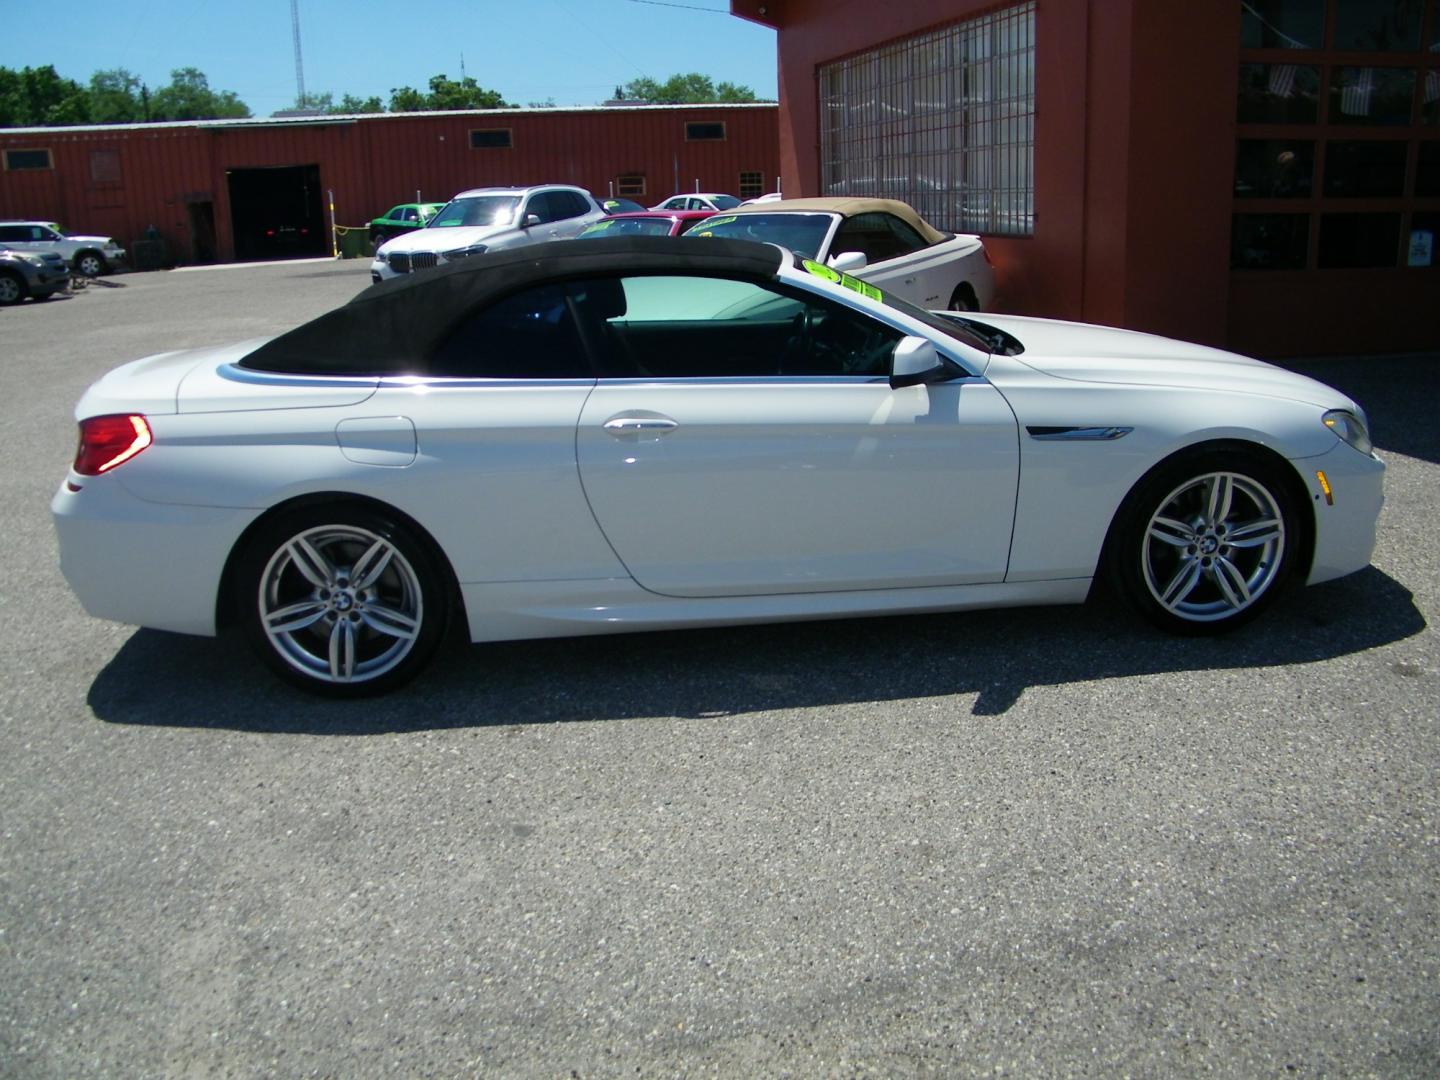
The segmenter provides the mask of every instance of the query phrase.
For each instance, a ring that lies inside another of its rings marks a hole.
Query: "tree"
[[[52,65],[36,68],[27,67],[18,71],[0,67],[0,127],[51,126],[88,123],[91,118],[89,97],[84,87],[75,81],[61,77]]]
[[[153,120],[187,120],[250,117],[250,109],[231,91],[212,91],[205,75],[196,68],[188,67],[172,70],[172,83],[155,91],[151,97],[150,113]]]
[[[480,87],[475,79],[467,76],[456,82],[442,73],[429,78],[429,93],[423,93],[411,87],[392,88],[389,108],[393,112],[405,112],[510,108],[517,107],[505,101],[499,92]]]
[[[617,89],[616,99],[658,104],[748,103],[760,101],[750,87],[726,82],[715,84],[709,76],[694,72],[673,75],[662,84],[649,77],[638,78]]]
[[[142,122],[150,119],[146,114],[146,91],[141,79],[125,69],[98,70],[92,74],[89,90],[91,118],[97,124],[118,124]]]
[[[339,103],[328,107],[327,111],[336,114],[379,113],[385,111],[384,104],[378,95],[362,99],[357,96],[347,93],[341,99]]]

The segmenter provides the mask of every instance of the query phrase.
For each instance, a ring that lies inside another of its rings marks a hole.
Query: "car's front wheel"
[[[450,607],[445,575],[429,547],[402,522],[365,507],[343,505],[300,509],[267,523],[246,547],[237,578],[239,607],[250,641],[276,673],[304,689],[329,696],[350,697],[384,693],[410,680],[426,665],[444,634]]]
[[[1295,499],[1276,466],[1241,452],[1217,451],[1164,465],[1139,484],[1121,509],[1112,541],[1110,570],[1119,589],[1144,616],[1168,631],[1186,634],[1215,634],[1248,622],[1275,600],[1291,573],[1302,544],[1302,526]]]
[[[24,299],[27,290],[23,279],[19,275],[8,272],[0,272],[0,305],[14,305]]]
[[[106,261],[98,252],[90,251],[78,253],[74,261],[74,269],[83,276],[92,278],[100,276],[106,273],[108,268]]]

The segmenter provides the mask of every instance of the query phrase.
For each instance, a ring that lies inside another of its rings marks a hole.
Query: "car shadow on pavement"
[[[973,716],[1001,716],[1030,688],[1173,672],[1277,667],[1318,662],[1383,646],[1417,634],[1426,626],[1407,589],[1372,567],[1339,581],[1293,592],[1258,622],[1221,638],[1181,638],[1155,632],[1109,596],[1080,606],[830,621],[476,645],[452,643],[414,684],[383,698],[338,703],[306,694],[276,680],[233,633],[209,640],[140,629],[130,638],[92,683],[87,700],[96,717],[109,723],[324,735],[368,735],[450,728],[660,717],[707,718],[734,714],[971,694]]]

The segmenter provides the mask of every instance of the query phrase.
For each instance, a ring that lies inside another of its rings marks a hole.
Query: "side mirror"
[[[866,257],[862,252],[854,251],[846,251],[833,256],[828,260],[828,267],[842,273],[855,271],[863,268],[869,263]]]
[[[954,366],[944,359],[931,341],[915,336],[906,336],[896,345],[893,353],[890,386],[894,389],[943,381],[956,377],[958,372]]]
[[[539,215],[535,213],[529,213],[525,215],[522,224],[522,228],[529,228],[542,223]]]

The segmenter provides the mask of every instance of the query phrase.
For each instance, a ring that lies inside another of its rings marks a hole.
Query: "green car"
[[[424,227],[445,204],[441,203],[413,203],[394,206],[382,215],[370,221],[369,230],[372,243],[376,248],[389,239]]]

